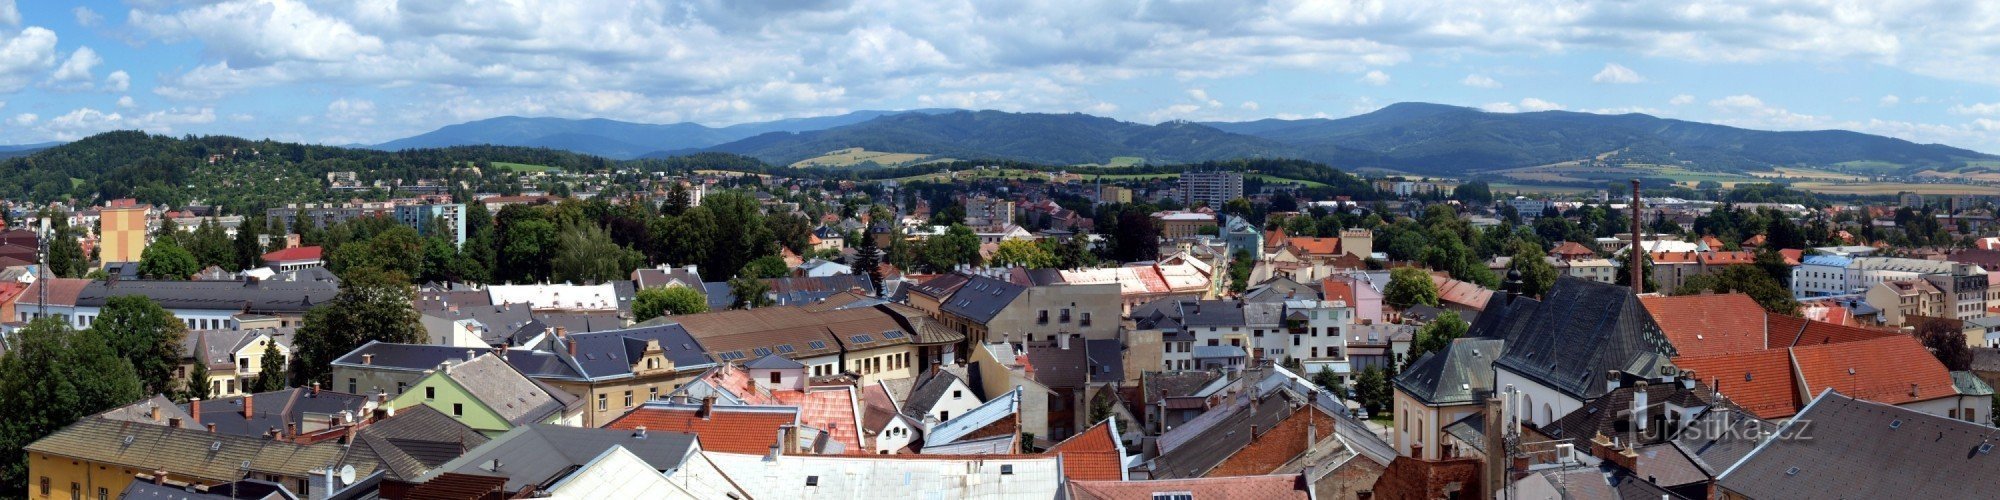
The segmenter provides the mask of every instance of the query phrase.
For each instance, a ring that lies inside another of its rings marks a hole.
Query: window
[[[1041,310],[1038,312],[1037,323],[1040,324],[1047,324],[1049,321],[1049,312],[1046,310]]]
[[[232,394],[236,392],[236,379],[229,379],[225,381],[226,390],[225,394]]]
[[[463,417],[463,403],[455,403],[452,405],[453,417]]]
[[[435,387],[429,386],[424,387],[425,395],[426,400],[435,400]]]
[[[1087,312],[1083,312],[1081,315],[1080,325],[1086,327],[1091,326],[1091,313]]]
[[[357,384],[357,380],[353,378],[349,378],[347,381],[347,393],[352,394],[358,394]]]
[[[396,388],[396,394],[400,395],[406,391],[407,383],[398,381]]]
[[[1000,472],[1001,475],[1012,475],[1014,471],[1013,469],[1013,465],[1009,464],[1002,464]]]
[[[655,400],[659,399],[658,393],[659,389],[656,387],[648,387],[648,400]]]
[[[772,371],[769,376],[771,384],[780,384],[782,381],[782,373],[778,371]]]
[[[82,488],[80,483],[72,482],[70,490],[70,496],[72,500],[82,500]]]
[[[108,500],[109,496],[108,489],[100,487],[97,491],[97,500]],[[299,491],[305,491],[304,489]]]
[[[1061,310],[1060,319],[1060,323],[1070,323],[1071,314],[1070,310],[1066,308]]]
[[[607,410],[608,402],[608,394],[597,394],[597,411],[603,411]]]
[[[629,390],[625,390],[623,396],[624,406],[628,408],[632,407],[634,402],[633,397],[633,391]]]
[[[961,390],[953,390],[953,399],[962,399],[963,395]]]
[[[245,358],[238,358],[238,368],[239,372],[249,372],[249,360],[246,356]]]
[[[40,495],[45,497],[50,494],[51,482],[49,477],[44,476],[40,478],[39,485]]]
[[[809,487],[816,487],[818,483],[818,476],[815,475],[811,476],[807,476],[805,481],[805,485]]]
[[[950,420],[950,415],[949,411],[939,411],[939,419],[941,422]]]

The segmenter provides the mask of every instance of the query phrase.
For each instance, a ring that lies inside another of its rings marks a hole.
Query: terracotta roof
[[[1207,474],[1211,477],[1257,475],[1271,474],[1287,463],[1309,450],[1309,445],[1330,446],[1319,442],[1308,443],[1308,424],[1312,429],[1310,435],[1313,441],[1323,441],[1334,437],[1335,431],[1334,417],[1324,413],[1317,405],[1308,405],[1267,429],[1260,429],[1249,444],[1226,459]]]
[[[261,258],[265,263],[292,261],[319,260],[323,258],[322,246],[302,246],[298,247],[288,248],[264,254]]]
[[[1803,257],[1804,249],[1782,249],[1778,251],[1784,259],[1786,264],[1792,266],[1799,266]]]
[[[863,450],[860,435],[861,420],[856,413],[857,400],[851,387],[817,387],[807,391],[776,391],[772,394],[783,404],[799,407],[799,423],[830,432],[833,440],[842,444],[846,450]]]
[[[1877,339],[1843,343],[1836,345],[1814,345],[1791,348],[1792,352],[1807,394],[1816,394],[1830,388],[1849,396],[1881,403],[1896,405],[1956,395],[1955,385],[1948,371],[1915,337],[1896,335]]]
[[[1714,251],[1698,254],[1698,258],[1702,264],[1711,266],[1722,265],[1742,265],[1753,264],[1755,260],[1755,253],[1747,251],[1728,252],[1724,251]]]
[[[1306,483],[1302,475],[1282,475],[1224,477],[1138,481],[1068,481],[1071,498],[1078,500],[1154,500],[1154,493],[1189,493],[1194,498],[1251,498],[1271,500],[1309,499]]]
[[[1301,238],[1290,238],[1286,243],[1301,255],[1333,255],[1341,253],[1340,238]]]
[[[1774,348],[1841,343],[1867,340],[1900,335],[1893,332],[1807,320],[1803,318],[1773,314],[1767,316],[1769,337],[1767,341],[1768,346]]]
[[[1654,264],[1675,264],[1694,263],[1698,262],[1698,256],[1697,252],[1689,251],[1658,251],[1654,252],[1648,252],[1650,257]]]
[[[1394,458],[1374,484],[1372,489],[1376,498],[1392,499],[1441,498],[1448,497],[1446,490],[1454,484],[1458,487],[1457,498],[1481,498],[1479,474],[1481,460],[1465,458],[1428,461],[1400,455]]]
[[[1322,280],[1322,295],[1324,300],[1332,301],[1337,300],[1347,302],[1348,306],[1353,306],[1355,302],[1352,286],[1348,281],[1340,279],[1330,278]]]
[[[1744,294],[1712,294],[1681,296],[1640,296],[1640,302],[1681,356],[1706,356],[1766,349],[1766,313],[1755,300]]]
[[[1064,477],[1069,480],[1080,481],[1117,481],[1126,479],[1121,446],[1113,429],[1115,418],[1106,420],[1049,448],[1045,453],[1061,455],[1063,461]]]
[[[1438,291],[1438,297],[1440,301],[1456,304],[1476,310],[1483,309],[1493,295],[1495,291],[1473,283],[1461,281],[1447,277],[1434,274],[1431,277]]]
[[[41,287],[47,286],[48,306],[74,306],[83,289],[93,281],[77,278],[45,278],[38,280],[20,295],[17,300],[17,306],[21,304],[37,304],[40,299]]]
[[[1780,419],[1796,414],[1801,406],[1792,374],[1790,353],[1785,349],[1762,350],[1706,356],[1683,356],[1674,360],[1675,365],[1684,370],[1692,370],[1703,383],[1710,384],[1732,402],[1763,419]]]
[[[705,450],[731,453],[766,454],[778,443],[779,427],[798,423],[797,408],[785,407],[737,406],[713,406],[710,418],[703,418],[697,415],[699,409],[697,405],[657,402],[650,402],[609,423],[605,428],[630,430],[643,425],[650,431],[678,432],[696,434]]]
[[[1550,251],[1550,255],[1559,257],[1582,256],[1595,256],[1596,252],[1579,243],[1570,241],[1565,241],[1558,245]]]

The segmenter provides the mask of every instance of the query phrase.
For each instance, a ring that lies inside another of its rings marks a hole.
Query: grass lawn
[[[1847,184],[1823,182],[1800,182],[1792,184],[1792,188],[1818,193],[1841,195],[1894,195],[1900,192],[1907,191],[1928,195],[1993,195],[2000,194],[2000,186],[1986,186],[1955,184],[1881,183],[1855,183]]]
[[[550,167],[543,165],[538,165],[504,162],[490,162],[492,166],[502,169],[523,172],[546,172]]]
[[[927,154],[876,152],[858,148],[849,148],[828,153],[820,156],[799,161],[789,165],[794,168],[813,167],[843,167],[852,166],[871,161],[879,165],[887,167],[901,166],[926,160],[932,156]]]

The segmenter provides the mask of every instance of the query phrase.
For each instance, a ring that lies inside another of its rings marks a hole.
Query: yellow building
[[[199,423],[180,423],[182,427],[118,421],[93,415],[25,447],[28,472],[28,499],[112,498],[125,489],[137,475],[166,471],[166,480],[181,484],[213,485],[248,478],[272,481],[301,492],[307,491],[310,479],[342,465],[353,465],[359,477],[366,477],[381,465],[378,460],[349,452],[348,446],[332,440],[308,445],[264,438],[212,433],[200,430]]]
[[[107,207],[100,209],[99,228],[99,236],[100,262],[108,263],[117,262],[138,262],[147,245],[148,215],[151,209],[149,205]]]

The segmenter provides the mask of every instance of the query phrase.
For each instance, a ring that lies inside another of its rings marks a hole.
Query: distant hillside
[[[446,126],[428,133],[378,144],[372,148],[391,151],[469,145],[487,145],[544,147],[619,159],[629,159],[659,151],[701,148],[772,132],[793,132],[817,130],[851,124],[893,114],[939,112],[944,110],[914,110],[910,111],[860,111],[832,116],[801,118],[741,124],[717,128],[690,122],[670,124],[646,124],[603,119],[534,118],[506,116]]]
[[[1226,132],[1200,124],[1181,122],[1146,125],[1081,114],[1014,113],[994,111],[959,111],[939,114],[909,114],[886,116],[861,123],[817,131],[794,133],[773,133],[715,146],[707,150],[741,154],[777,164],[788,164],[839,150],[857,147],[872,151],[893,151],[963,158],[992,158],[1049,164],[1106,163],[1117,157],[1138,156],[1155,163],[1178,163],[1244,158],[1300,157],[1302,150],[1271,140]]]
[[[63,142],[44,142],[46,143],[15,145],[0,145],[0,159],[16,157],[29,155],[39,151],[64,144]]]
[[[1381,153],[1385,166],[1414,172],[1448,174],[1539,165],[1592,158],[1615,151],[1619,161],[1665,164],[1688,164],[1691,168],[1738,172],[1788,165],[1820,166],[1859,161],[1885,162],[1911,168],[1955,166],[1967,161],[1996,159],[1993,155],[1948,146],[1918,144],[1898,139],[1838,130],[1774,132],[1662,118],[1641,114],[1606,115],[1561,111],[1522,113],[1492,113],[1470,108],[1422,103],[1399,103],[1368,114],[1340,119],[1272,120],[1206,124],[1224,131],[1264,138],[1303,149],[1310,158],[1330,148],[1350,148]]]

